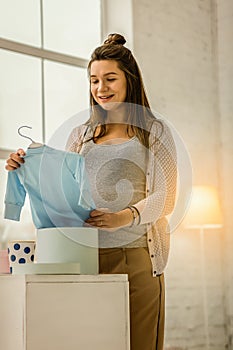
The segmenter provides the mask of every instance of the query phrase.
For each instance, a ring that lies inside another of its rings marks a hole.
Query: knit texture
[[[159,119],[160,123],[155,120],[151,126],[149,139],[150,149],[146,173],[146,197],[142,200],[134,204],[138,209],[141,215],[141,224],[147,224],[147,243],[150,255],[152,266],[152,274],[155,276],[162,273],[166,266],[168,258],[170,242],[170,230],[166,216],[172,213],[175,204],[177,179],[177,165],[175,144],[170,129],[164,120]],[[82,147],[82,142],[90,137],[87,131],[91,129],[85,125],[81,125],[72,131],[67,142],[67,150],[79,153]]]

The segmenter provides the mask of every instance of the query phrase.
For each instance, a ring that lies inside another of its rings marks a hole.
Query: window
[[[31,126],[30,137],[39,142],[47,142],[51,137],[54,131],[66,120],[89,107],[88,84],[86,66],[93,48],[99,45],[101,41],[101,7],[100,0],[40,0],[0,0],[0,79],[1,83],[0,90],[0,168],[1,176],[0,191],[1,195],[0,210],[1,217],[3,217],[3,207],[5,184],[7,174],[4,170],[5,159],[8,155],[10,150],[14,150],[20,147],[26,148],[30,142],[20,137],[17,132],[18,127],[25,125]],[[0,230],[1,235],[3,228],[8,222],[1,219]]]

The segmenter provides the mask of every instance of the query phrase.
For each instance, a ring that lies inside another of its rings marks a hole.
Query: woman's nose
[[[106,83],[103,81],[99,81],[99,84],[98,89],[100,92],[103,91],[107,91],[108,88]]]

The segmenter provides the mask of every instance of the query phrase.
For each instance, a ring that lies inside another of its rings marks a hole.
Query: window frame
[[[83,68],[87,68],[88,60],[78,57],[44,49],[40,48],[30,45],[13,41],[11,40],[0,38],[0,49],[7,50],[16,53],[22,54],[33,57],[40,58],[41,62],[41,85],[42,107],[42,139],[45,143],[45,82],[44,63],[46,59],[53,62],[61,63],[75,67]],[[15,151],[11,149],[5,149],[0,147],[0,159],[6,159],[10,153]]]

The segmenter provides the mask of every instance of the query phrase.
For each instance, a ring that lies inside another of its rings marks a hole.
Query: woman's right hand
[[[25,151],[22,149],[18,149],[16,153],[11,153],[9,156],[9,157],[6,162],[7,163],[5,167],[6,170],[11,171],[16,169],[20,167],[20,165],[24,163],[25,162],[23,158],[22,157],[26,155]]]

